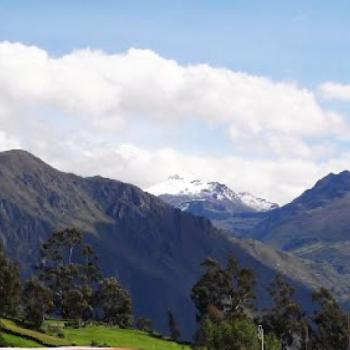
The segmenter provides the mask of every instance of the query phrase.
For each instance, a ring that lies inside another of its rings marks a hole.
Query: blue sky
[[[56,55],[69,52],[74,48],[89,47],[103,49],[109,52],[124,51],[130,47],[149,48],[166,57],[173,58],[183,63],[207,63],[280,79],[294,80],[310,85],[329,80],[344,81],[350,72],[349,57],[350,38],[349,31],[350,2],[345,0],[279,1],[212,1],[205,0],[197,1],[188,0],[180,1],[137,1],[133,0],[123,1],[104,0],[100,1],[78,0],[45,1],[41,0],[2,0],[0,6],[0,40],[19,41],[41,47]]]
[[[290,200],[330,171],[336,172],[350,167],[350,64],[350,2],[344,0],[274,1],[160,1],[64,0],[58,1],[20,0],[0,0],[0,150],[16,147],[27,149],[59,168],[85,175],[100,174],[134,183],[145,188],[176,172],[186,175],[225,182],[234,189],[248,191],[282,203]]]

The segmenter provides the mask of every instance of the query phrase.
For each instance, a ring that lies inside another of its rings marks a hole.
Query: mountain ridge
[[[258,224],[251,234],[250,237],[261,241],[283,250],[291,252],[300,257],[309,259],[317,262],[328,261],[337,271],[346,275],[350,278],[350,270],[348,263],[350,256],[350,172],[345,170],[337,174],[331,173],[316,182],[314,186],[304,192],[290,203],[271,212],[263,221]]]
[[[182,196],[187,196],[193,199],[202,200],[212,197],[218,200],[228,200],[237,203],[237,206],[241,206],[243,212],[252,211],[267,211],[278,207],[277,204],[255,196],[247,192],[236,192],[234,191],[226,185],[215,181],[205,182],[199,179],[189,179],[176,174],[168,177],[166,181],[156,184],[146,189],[146,192],[159,196],[165,195]]]
[[[313,264],[275,250],[260,243],[252,243],[233,238],[213,226],[209,220],[174,208],[155,196],[144,192],[136,186],[98,176],[86,178],[58,171],[27,152],[20,151],[0,152],[0,237],[9,255],[20,263],[21,267],[29,273],[38,255],[38,248],[54,230],[69,227],[75,227],[87,233],[87,239],[96,251],[103,271],[108,275],[116,275],[131,293],[134,301],[134,309],[137,316],[147,316],[153,319],[156,329],[166,330],[165,312],[170,309],[175,313],[187,339],[195,329],[194,308],[189,297],[191,287],[201,273],[200,262],[209,256],[223,263],[230,254],[236,256],[240,263],[257,271],[258,285],[258,293],[263,304],[269,302],[265,287],[277,271],[284,272],[296,287],[298,296],[304,305],[308,305],[310,289],[320,286],[319,270]],[[350,290],[350,284],[338,280],[338,273],[327,265],[322,273],[326,276],[322,283],[330,287],[335,285],[337,297],[342,301]]]

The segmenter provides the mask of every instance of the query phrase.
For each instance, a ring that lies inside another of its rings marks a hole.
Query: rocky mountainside
[[[317,265],[277,251],[260,243],[234,239],[212,226],[209,220],[176,209],[154,196],[147,193],[132,185],[100,177],[85,178],[61,172],[49,166],[37,158],[24,151],[0,152],[0,238],[10,256],[18,261],[23,271],[28,274],[36,260],[39,245],[57,228],[75,227],[88,233],[88,239],[98,254],[101,266],[106,274],[116,275],[130,291],[134,302],[134,310],[137,316],[143,315],[152,318],[157,328],[164,331],[167,327],[166,320],[166,310],[173,310],[186,337],[195,330],[194,310],[189,297],[191,287],[200,274],[199,264],[204,258],[209,256],[222,262],[231,254],[235,255],[242,265],[254,268],[257,272],[259,300],[263,303],[269,302],[264,288],[277,271],[283,272],[297,288],[298,296],[305,306],[309,305],[309,289],[322,285],[329,287],[335,286],[334,291],[341,300],[345,300],[349,294],[350,284],[340,279],[338,273],[327,264]]]
[[[173,206],[196,215],[205,217],[211,220],[215,226],[225,229],[232,232],[237,236],[243,235],[258,223],[265,218],[267,212],[278,207],[278,205],[258,197],[246,192],[235,192],[224,184],[216,182],[207,182],[197,179],[188,179],[178,175],[171,176],[165,181],[146,189],[147,192],[154,194]]]
[[[301,257],[310,259],[317,262],[328,261],[339,273],[350,274],[350,268],[348,263],[350,259],[350,171],[344,171],[338,174],[330,174],[317,182],[314,187],[306,191],[292,202],[270,213],[268,217],[256,227],[252,236],[275,247],[295,253]]]

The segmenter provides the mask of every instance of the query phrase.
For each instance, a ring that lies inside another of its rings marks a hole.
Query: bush
[[[78,320],[70,320],[66,322],[65,325],[70,328],[79,329],[81,326],[81,322]]]
[[[64,331],[61,331],[57,333],[57,336],[60,338],[64,338],[65,336],[63,332]]]
[[[47,326],[47,330],[46,332],[51,335],[61,337],[59,338],[64,338],[63,328],[62,325],[49,325]]]
[[[255,324],[251,321],[246,319],[242,320],[226,320],[219,323],[215,323],[208,319],[206,319],[203,324],[203,329],[202,329],[205,341],[205,344],[208,350],[238,350],[242,349],[251,350],[259,350],[260,347]]]
[[[219,322],[214,322],[208,319],[203,322],[201,331],[203,342],[207,350],[260,350],[261,344],[257,336],[257,328],[253,321],[246,319],[226,320]],[[265,349],[270,350],[279,350],[279,342],[273,334],[265,335]]]

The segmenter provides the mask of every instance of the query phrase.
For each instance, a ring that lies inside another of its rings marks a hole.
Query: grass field
[[[10,332],[16,333],[16,335],[21,335],[25,338],[31,338],[29,339],[39,343],[43,345],[52,346],[68,345],[66,340],[51,336],[42,332],[36,331],[29,329],[23,327],[15,323],[14,321],[6,319],[0,319],[0,321],[5,331],[7,330]]]
[[[3,335],[5,339],[11,346],[22,347],[39,347],[45,344],[51,346],[70,345],[87,346],[122,347],[131,348],[137,350],[189,350],[189,347],[162,339],[156,338],[142,331],[127,329],[121,329],[114,327],[108,327],[100,325],[92,325],[77,329],[63,326],[63,322],[50,321],[45,324],[44,329],[48,329],[56,326],[63,333],[63,337],[58,337],[42,332],[35,331],[24,328],[12,321],[4,319],[0,319],[5,331]],[[16,333],[16,336],[5,332],[6,330]],[[24,338],[29,337],[29,339]]]
[[[102,326],[89,326],[82,329],[64,329],[65,338],[70,344],[74,343],[77,345],[83,345],[90,344],[93,342],[99,345],[114,347],[129,347],[137,349],[152,350],[175,350],[188,349],[187,347],[168,341],[152,337],[145,333],[140,331],[123,329],[109,328]]]
[[[42,347],[42,345],[32,340],[26,339],[22,337],[6,333],[3,333],[2,336],[5,341],[8,345],[10,347],[27,347],[31,348]]]

